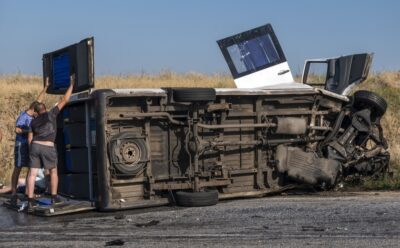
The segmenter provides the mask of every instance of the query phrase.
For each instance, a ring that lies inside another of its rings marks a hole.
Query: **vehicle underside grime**
[[[314,185],[321,184],[326,184],[327,186],[331,186],[335,184],[341,170],[341,165],[339,161],[332,159],[319,158],[314,152],[305,152],[301,149],[296,147],[288,147],[284,145],[279,145],[276,150],[277,168],[280,173],[287,173],[287,176],[299,182]]]
[[[96,148],[107,152],[96,152],[97,168],[96,177],[100,178],[97,191],[100,209],[107,210],[165,204],[171,200],[199,205],[216,201],[207,197],[215,197],[215,190],[219,199],[262,195],[305,184],[326,189],[333,187],[350,175],[375,175],[385,172],[388,167],[389,156],[379,119],[385,111],[377,112],[374,104],[362,105],[366,98],[354,96],[352,101],[322,93],[309,87],[293,92],[289,90],[257,90],[250,92],[194,88],[190,89],[165,89],[156,93],[151,92],[136,94],[131,92],[114,90],[97,91],[92,95],[97,117],[103,117],[96,127]],[[369,91],[367,99],[379,97]],[[181,191],[193,193],[174,195]]]

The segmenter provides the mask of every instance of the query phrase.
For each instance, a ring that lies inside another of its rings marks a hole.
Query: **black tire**
[[[283,186],[284,178],[284,174],[279,172],[277,169],[278,168],[272,168],[269,166],[266,167],[267,177],[267,184],[269,188],[273,190],[277,190]]]
[[[173,91],[173,97],[175,102],[204,102],[215,101],[216,97],[216,93],[215,89],[211,88],[174,88]]]
[[[377,117],[379,117],[383,116],[386,111],[387,107],[387,102],[383,98],[378,95],[374,93],[369,91],[362,90],[354,93],[353,99],[354,101],[353,105],[355,109],[360,110],[367,108],[371,109],[373,115]]]
[[[117,169],[117,171],[125,175],[131,175],[133,176],[142,171],[146,164],[147,160],[147,150],[145,142],[143,138],[138,138],[138,134],[128,132],[124,132],[118,134],[111,139],[110,144],[109,153],[110,151],[111,161],[112,165]]]
[[[190,207],[194,207],[209,206],[216,205],[218,202],[218,191],[216,190],[211,190],[213,191],[192,192],[180,191],[176,192],[176,201],[177,205],[181,206]]]

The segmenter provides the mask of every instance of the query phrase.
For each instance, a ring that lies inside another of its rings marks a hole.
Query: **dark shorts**
[[[18,142],[15,143],[14,156],[14,161],[15,167],[19,168],[24,167],[28,167],[29,165],[29,145],[24,143]]]
[[[29,164],[31,168],[37,168],[52,169],[57,167],[57,152],[55,147],[48,146],[35,143],[32,143],[32,144],[30,148],[30,160]]]

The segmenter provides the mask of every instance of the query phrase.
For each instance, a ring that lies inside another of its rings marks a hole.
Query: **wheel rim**
[[[141,155],[141,151],[137,144],[133,142],[128,141],[121,145],[120,150],[121,157],[123,162],[128,165],[133,166],[137,164],[140,160]]]

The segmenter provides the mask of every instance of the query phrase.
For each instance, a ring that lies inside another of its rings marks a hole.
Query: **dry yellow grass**
[[[24,111],[39,93],[43,85],[41,76],[36,76],[16,74],[17,75],[0,76],[0,128],[3,134],[3,139],[0,145],[0,182],[9,183],[12,174],[14,151],[13,153],[15,134],[14,135],[15,121],[21,111]],[[96,89],[107,88],[148,88],[171,87],[234,87],[234,83],[230,76],[226,75],[218,75],[208,76],[197,73],[177,74],[170,71],[164,71],[157,75],[140,74],[136,75],[104,76],[96,78]],[[46,104],[53,104],[58,101],[58,96],[46,96],[45,101]]]
[[[15,120],[20,112],[24,110],[29,104],[38,94],[42,87],[42,77],[17,74],[18,75],[0,76],[0,127],[3,132],[3,139],[0,145],[0,182],[9,182],[11,170],[13,166],[14,129]],[[104,76],[96,78],[96,88],[147,88],[170,87],[219,87],[217,88],[235,87],[232,78],[228,75],[214,75],[210,76],[197,73],[177,74],[168,70],[157,75],[140,74],[136,75]],[[397,169],[400,165],[400,72],[385,72],[372,75],[360,88],[368,89],[376,92],[383,96],[388,102],[389,108],[383,120],[384,129],[389,141],[391,153],[392,166]],[[58,99],[54,96],[47,96],[45,100],[46,104],[54,104]]]
[[[150,75],[146,74],[134,75],[112,76],[103,76],[96,79],[96,88],[149,88],[172,87],[211,87],[220,88],[235,87],[234,83],[231,77],[232,76],[216,74],[218,75],[209,76],[197,73],[177,74],[173,72],[169,71],[165,71],[157,75]]]

